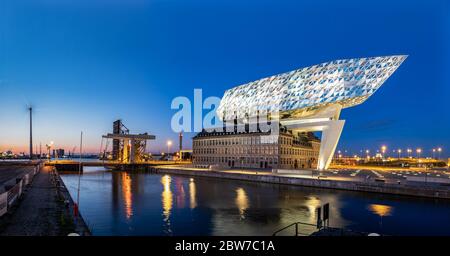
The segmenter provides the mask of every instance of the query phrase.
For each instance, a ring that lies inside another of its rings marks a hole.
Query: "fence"
[[[24,175],[23,177],[16,179],[16,184],[7,186],[5,186],[5,191],[0,194],[0,217],[7,213],[11,207],[21,195],[23,191],[23,189],[31,183],[35,175],[39,172],[43,165],[41,164],[36,165],[33,170]]]

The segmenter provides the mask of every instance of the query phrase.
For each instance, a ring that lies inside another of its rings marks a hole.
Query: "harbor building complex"
[[[207,166],[212,165],[217,165],[221,167],[263,168],[301,169],[308,168],[315,168],[317,165],[317,161],[319,153],[320,141],[313,133],[299,133],[297,134],[282,128],[276,141],[271,143],[263,141],[264,136],[268,133],[258,132],[226,133],[228,132],[215,133],[201,132],[194,137],[193,144],[194,164]]]
[[[292,169],[315,168],[323,170],[328,168],[342,132],[345,121],[339,119],[341,109],[359,105],[368,99],[395,71],[408,56],[402,55],[392,56],[349,59],[332,61],[262,79],[232,88],[226,91],[217,110],[217,114],[228,128],[232,123],[232,129],[217,130],[200,132],[193,138],[193,165],[217,165],[221,167]],[[273,128],[269,131],[260,128],[262,118]],[[312,132],[321,132],[320,141]]]

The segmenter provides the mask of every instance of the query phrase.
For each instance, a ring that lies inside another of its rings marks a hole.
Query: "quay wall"
[[[234,173],[215,171],[204,171],[180,169],[158,168],[154,168],[154,172],[158,173],[182,175],[208,177],[239,180],[270,183],[277,184],[302,186],[309,187],[355,191],[362,192],[380,193],[389,194],[433,198],[450,199],[450,188],[441,188],[422,186],[416,186],[401,184],[395,184],[372,182],[348,181],[344,181],[320,179],[314,179],[293,177],[265,174],[250,174]]]
[[[79,211],[77,212],[78,216],[75,216],[74,209],[76,204],[66,186],[63,180],[56,169],[53,170],[55,170],[56,178],[58,181],[59,185],[58,192],[59,192],[61,197],[65,199],[68,203],[69,213],[71,217],[74,221],[75,229],[77,233],[84,236],[88,236],[92,235],[92,231],[87,224]]]

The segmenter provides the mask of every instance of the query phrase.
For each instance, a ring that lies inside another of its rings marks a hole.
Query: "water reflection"
[[[381,217],[390,216],[392,215],[393,211],[393,207],[387,205],[375,204],[370,204],[368,207],[369,211],[370,211],[375,214]]]
[[[132,199],[131,180],[131,178],[129,174],[125,172],[123,172],[122,174],[121,172],[122,184],[122,193],[124,200],[124,204],[125,214],[127,219],[130,219],[133,214]]]
[[[175,192],[176,198],[176,207],[179,208],[184,208],[185,206],[185,201],[186,195],[184,187],[183,180],[179,179],[177,179],[175,180],[176,188],[176,194]]]
[[[170,220],[170,216],[172,208],[173,202],[173,195],[170,187],[171,183],[171,178],[169,175],[165,175],[161,177],[161,182],[163,186],[163,191],[161,195],[163,214],[163,219],[165,226],[165,232],[168,233],[172,233],[171,229]]]
[[[369,211],[370,211],[380,217],[379,224],[380,231],[384,230],[383,229],[383,217],[390,216],[392,215],[393,211],[393,207],[387,205],[377,204],[370,204],[368,207]]]
[[[447,218],[450,214],[450,201],[432,200],[384,195],[317,189],[293,186],[286,186],[263,183],[216,179],[199,177],[191,178],[183,176],[113,171],[93,172],[86,170],[81,179],[80,210],[83,216],[93,229],[93,235],[272,235],[274,231],[298,221],[302,222],[315,223],[316,208],[330,202],[330,225],[334,227],[345,227],[350,229],[394,235],[450,235],[450,223]],[[64,174],[62,177],[72,196],[77,195],[78,175]],[[425,211],[430,218],[421,213]]]
[[[320,199],[316,197],[312,196],[304,198],[306,199],[305,200],[304,204],[308,209],[309,214],[307,215],[309,216],[308,221],[309,223],[313,223],[316,221],[317,215],[316,217],[317,211],[316,213],[318,206],[319,208],[322,204]]]
[[[189,185],[189,189],[190,205],[190,209],[193,209],[197,207],[196,189],[196,185],[193,178],[190,178]]]
[[[243,188],[240,188],[236,189],[236,193],[237,193],[235,202],[237,207],[239,210],[239,214],[241,219],[245,219],[245,212],[249,207],[249,200],[247,195],[244,189]]]

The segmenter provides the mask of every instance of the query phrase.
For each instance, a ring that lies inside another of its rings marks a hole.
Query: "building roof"
[[[206,129],[204,129],[193,137],[193,139],[207,138],[216,137],[226,136],[247,135],[272,135],[271,132],[264,132],[258,129],[253,131],[246,125],[239,124],[234,126],[235,128],[232,127],[234,131],[209,131]],[[281,125],[280,126],[279,134],[288,136],[297,137],[307,138],[308,140],[320,142],[320,139],[314,135],[315,134],[311,132],[301,133],[297,133],[301,136],[297,136],[292,133],[292,131]]]
[[[246,118],[246,113],[249,117],[258,115],[260,110],[287,115],[291,117],[303,117],[316,110],[334,104],[338,104],[345,108],[360,104],[373,94],[393,73],[407,57],[406,55],[337,60],[316,65],[272,76],[238,86],[230,89],[225,92],[217,111],[218,116],[227,120],[231,120],[235,118],[242,119]]]

